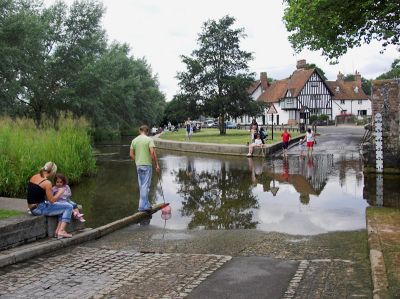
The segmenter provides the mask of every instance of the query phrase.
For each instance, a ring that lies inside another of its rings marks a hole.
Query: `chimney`
[[[355,73],[354,78],[356,82],[356,84],[360,87],[362,86],[361,75],[356,69]]]
[[[298,60],[297,63],[296,68],[299,69],[305,69],[306,65],[306,60],[304,59],[300,59],[302,60]]]
[[[339,71],[338,75],[337,76],[337,81],[343,82],[344,80],[344,75]]]
[[[267,74],[266,72],[261,72],[260,75],[260,80],[261,84],[262,92],[266,90],[268,87],[269,86]]]

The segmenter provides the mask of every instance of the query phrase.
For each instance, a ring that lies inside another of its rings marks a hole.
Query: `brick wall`
[[[392,168],[400,171],[400,82],[399,78],[394,80],[374,80],[372,86],[372,118],[378,112],[382,114],[383,122],[383,144],[384,164],[384,168]],[[367,160],[369,164],[375,163],[374,154],[374,145],[373,143],[369,155],[371,156]],[[368,165],[374,167],[376,165]]]

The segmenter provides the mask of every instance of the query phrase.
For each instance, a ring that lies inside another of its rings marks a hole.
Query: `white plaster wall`
[[[358,103],[358,100],[345,100],[345,104],[341,104],[340,100],[333,100],[332,106],[333,110],[333,117],[334,119],[336,115],[340,115],[341,111],[340,107],[343,109],[347,110],[346,114],[347,113],[355,115],[358,115],[358,110],[367,110],[367,115],[372,115],[371,106],[371,101],[368,99],[364,100],[363,99],[361,104]]]
[[[274,105],[278,113],[279,114],[274,114],[274,124],[276,124],[277,119],[277,115],[279,115],[279,124],[286,124],[288,123],[289,115],[286,111],[281,109],[278,104],[279,103],[274,103]],[[270,114],[266,114],[266,110],[265,112],[266,118],[266,124],[271,125],[272,123],[272,115]]]

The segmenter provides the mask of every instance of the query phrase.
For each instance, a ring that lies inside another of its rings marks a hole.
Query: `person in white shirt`
[[[315,135],[313,131],[309,128],[310,129],[307,129],[306,135],[303,140],[303,142],[306,141],[307,150],[308,156],[312,155],[313,149],[314,144],[316,144]]]
[[[249,150],[247,155],[245,156],[249,157],[252,157],[254,150],[255,147],[261,147],[262,145],[262,141],[259,134],[257,133],[254,134],[255,138],[254,142],[249,145]]]

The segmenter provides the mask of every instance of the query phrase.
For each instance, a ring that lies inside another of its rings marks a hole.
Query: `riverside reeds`
[[[70,182],[78,182],[81,177],[93,173],[96,167],[95,160],[92,153],[90,138],[88,134],[88,123],[82,119],[73,119],[66,117],[59,120],[57,130],[52,127],[48,126],[42,129],[38,129],[32,120],[26,119],[11,120],[10,118],[0,118],[0,196],[25,196],[25,192],[28,180],[35,173],[43,166],[46,161],[54,161],[58,167],[58,171],[62,172],[68,176]]]

